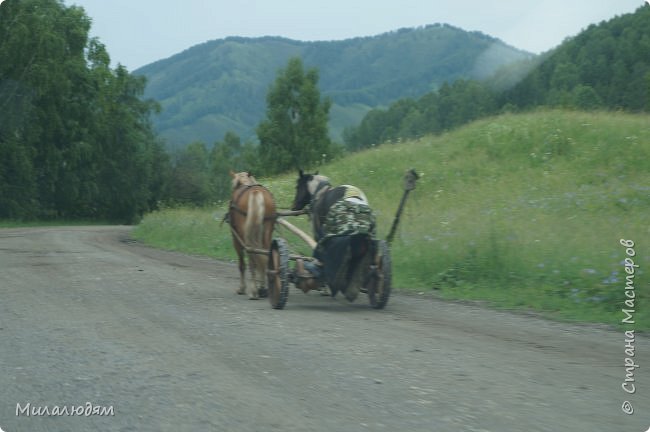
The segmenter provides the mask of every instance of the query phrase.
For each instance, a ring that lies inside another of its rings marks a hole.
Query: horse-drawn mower
[[[404,176],[404,192],[389,234],[385,240],[376,238],[374,215],[368,206],[363,192],[352,186],[331,187],[327,178],[316,174],[304,174],[301,170],[292,211],[278,212],[276,222],[305,242],[312,251],[312,257],[293,253],[284,237],[272,238],[269,251],[242,245],[249,254],[261,254],[269,256],[266,272],[266,285],[271,306],[276,309],[283,309],[288,299],[290,283],[305,293],[315,289],[327,292],[333,296],[340,292],[350,301],[355,300],[359,293],[367,294],[371,308],[380,309],[385,307],[390,297],[392,278],[390,244],[394,236],[409,193],[415,186],[418,175],[412,168]],[[284,218],[309,214],[314,232],[313,238]]]

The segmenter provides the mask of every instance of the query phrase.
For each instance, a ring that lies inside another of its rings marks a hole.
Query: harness
[[[224,221],[230,223],[230,215],[232,211],[236,212],[244,216],[248,214],[247,212],[236,205],[236,204],[243,195],[245,193],[251,189],[256,187],[268,191],[271,198],[275,207],[274,197],[267,188],[260,184],[253,184],[251,185],[242,185],[238,186],[235,192],[239,191],[236,196],[231,199],[229,206],[229,212],[224,215]],[[269,215],[265,215],[264,221],[275,219],[277,219],[278,215],[276,211],[276,213]]]

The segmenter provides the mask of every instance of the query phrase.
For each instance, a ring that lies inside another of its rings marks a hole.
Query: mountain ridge
[[[319,69],[321,95],[330,98],[333,103],[330,115],[330,135],[339,140],[344,127],[355,125],[371,109],[404,97],[415,97],[459,78],[485,79],[501,66],[533,55],[480,32],[469,32],[447,24],[431,24],[414,28],[404,28],[376,35],[331,41],[300,41],[278,36],[266,36],[254,38],[235,36],[205,42],[191,47],[177,54],[142,67],[132,73],[147,76],[148,84],[145,96],[159,101],[164,110],[153,122],[170,147],[181,146],[197,140],[212,144],[230,130],[238,134],[245,140],[254,139],[255,126],[263,119],[266,106],[266,94],[277,73],[290,57],[301,56],[306,67]]]

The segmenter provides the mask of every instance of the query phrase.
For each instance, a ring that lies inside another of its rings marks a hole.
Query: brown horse
[[[228,219],[231,226],[234,247],[239,257],[240,286],[236,293],[244,295],[246,291],[245,271],[246,267],[244,253],[246,248],[262,249],[266,251],[270,250],[272,235],[276,218],[276,207],[272,194],[266,188],[259,184],[251,174],[247,172],[234,173],[230,171],[232,179],[232,196],[228,215]],[[249,265],[251,272],[253,286],[249,293],[249,299],[257,299],[261,296],[266,295],[265,278],[268,259],[267,255],[249,252]]]

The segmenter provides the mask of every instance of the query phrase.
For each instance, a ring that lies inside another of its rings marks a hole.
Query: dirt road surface
[[[354,303],[291,290],[286,310],[272,310],[267,300],[253,301],[233,293],[239,281],[235,264],[156,250],[129,241],[129,227],[68,227],[0,230],[0,428],[6,432],[71,431],[452,431],[645,432],[650,425],[650,351],[647,338],[636,335],[633,374],[636,393],[628,395],[621,386],[625,379],[625,336],[622,330],[551,322],[531,316],[395,293],[384,311],[371,310],[364,295]],[[627,399],[635,410],[633,415],[623,414],[621,406]],[[114,413],[108,416],[96,415],[101,408]],[[47,407],[50,415],[35,415]]]

